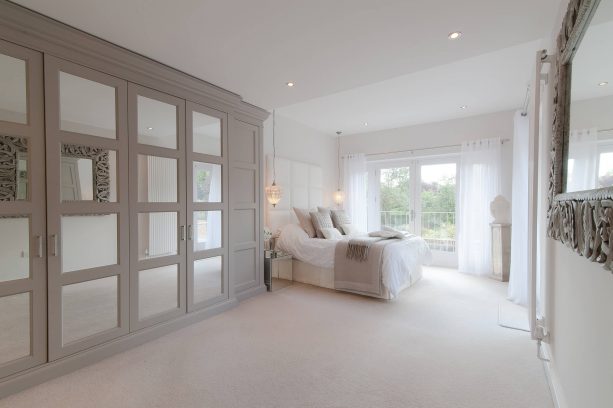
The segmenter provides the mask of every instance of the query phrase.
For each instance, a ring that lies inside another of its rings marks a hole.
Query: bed
[[[281,250],[290,254],[294,257],[294,264],[293,279],[297,281],[327,288],[347,291],[389,300],[396,298],[400,292],[414,284],[422,278],[422,265],[430,263],[431,254],[427,244],[421,237],[413,236],[403,239],[390,240],[383,249],[379,274],[380,284],[380,290],[373,291],[354,289],[340,288],[335,285],[335,257],[338,261],[337,245],[344,241],[348,241],[350,237],[343,237],[342,241],[314,238],[310,238],[298,224],[287,224],[281,228],[276,247]]]

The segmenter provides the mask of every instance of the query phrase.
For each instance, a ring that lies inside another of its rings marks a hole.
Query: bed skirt
[[[330,289],[334,289],[334,268],[322,268],[293,258],[292,270],[293,276],[293,280],[299,282]],[[387,300],[392,299],[387,289],[385,287],[382,294],[379,298]],[[348,292],[359,294],[371,297],[376,297],[371,294],[349,291]],[[410,285],[410,283],[405,286],[401,289],[407,289]]]

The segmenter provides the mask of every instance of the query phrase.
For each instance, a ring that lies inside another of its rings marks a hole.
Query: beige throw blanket
[[[385,291],[382,282],[382,263],[384,250],[387,245],[399,241],[395,239],[386,239],[379,237],[366,238],[365,237],[348,241],[339,241],[335,248],[334,271],[335,289],[361,293],[372,296],[381,297]]]

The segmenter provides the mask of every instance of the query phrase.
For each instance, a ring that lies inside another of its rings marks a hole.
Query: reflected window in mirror
[[[566,164],[565,169],[566,183],[564,187],[566,192],[573,192],[613,186],[613,150],[613,104],[613,47],[613,1],[601,1],[572,59],[572,68],[569,129],[565,141]]]
[[[194,202],[221,202],[222,192],[221,174],[222,172],[221,165],[198,162],[193,162],[193,190]]]

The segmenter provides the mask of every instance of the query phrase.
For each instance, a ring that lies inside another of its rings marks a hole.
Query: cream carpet
[[[237,308],[70,374],[1,400],[0,407],[208,407],[359,407],[550,408],[552,404],[542,365],[536,357],[536,346],[525,332],[502,328],[497,323],[499,302],[504,299],[506,285],[492,280],[469,277],[447,269],[426,268],[423,279],[391,303],[304,285],[296,285],[243,302]]]

